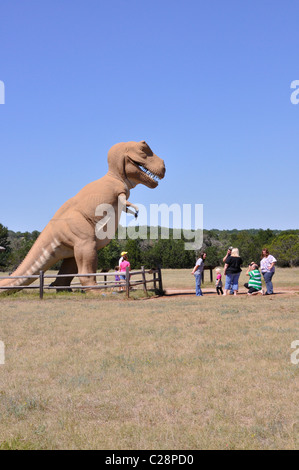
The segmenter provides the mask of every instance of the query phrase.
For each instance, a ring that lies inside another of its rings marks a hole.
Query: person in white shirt
[[[203,296],[203,294],[201,288],[202,275],[204,268],[204,263],[206,256],[207,256],[205,252],[202,252],[194,267],[192,271],[192,273],[195,277],[196,285],[196,296]]]
[[[126,254],[127,256],[127,252],[123,251],[122,253],[121,251],[121,256],[119,260],[119,267],[121,263],[122,263],[123,259],[123,258]]]
[[[263,275],[266,285],[267,290],[265,294],[266,295],[270,295],[274,293],[273,290],[272,278],[275,272],[275,265],[277,261],[273,256],[269,254],[269,250],[267,249],[263,249],[262,252],[260,264],[261,271]]]

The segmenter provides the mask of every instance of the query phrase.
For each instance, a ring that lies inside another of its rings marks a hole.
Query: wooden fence
[[[146,270],[142,265],[141,270],[129,271],[129,268],[126,268],[126,273],[114,272],[83,274],[64,274],[60,275],[56,274],[45,274],[42,270],[38,275],[24,276],[10,276],[0,277],[0,280],[7,279],[30,279],[39,280],[39,284],[24,286],[0,286],[0,290],[11,290],[34,289],[38,289],[39,291],[40,299],[43,299],[45,289],[52,290],[58,290],[77,289],[81,290],[90,289],[120,288],[125,290],[127,299],[130,297],[130,289],[141,284],[146,295],[148,295],[147,284],[153,284],[154,289],[162,295],[163,293],[162,275],[160,266],[154,269]],[[100,277],[104,279],[98,282],[96,286],[83,286],[78,283],[72,284],[69,286],[53,286],[44,284],[46,279],[61,278],[88,277],[90,276]],[[125,274],[125,280],[115,281],[115,276]],[[147,279],[145,275],[152,275],[152,279]],[[107,279],[113,275],[114,279],[113,281]],[[140,276],[140,279],[132,279],[136,276]]]

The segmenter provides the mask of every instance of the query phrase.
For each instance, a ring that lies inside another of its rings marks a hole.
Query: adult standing
[[[230,255],[231,257],[231,255],[233,248],[231,245],[228,249],[226,254],[224,258],[223,257],[223,261],[225,264],[227,259]]]
[[[203,296],[202,290],[201,289],[202,275],[204,268],[204,263],[206,256],[207,256],[205,252],[202,252],[195,265],[192,271],[192,273],[195,277],[196,289],[196,296]]]
[[[120,265],[123,260],[124,255],[127,255],[127,252],[123,251],[122,253],[121,251],[121,257],[119,259],[119,267]]]
[[[261,271],[263,275],[266,285],[266,291],[265,295],[269,295],[273,294],[273,289],[272,278],[275,272],[275,265],[277,261],[274,257],[270,254],[268,249],[264,248],[262,251],[260,265]]]
[[[231,255],[233,248],[231,245],[228,249],[226,254],[224,258],[223,259],[223,263],[225,264],[228,257],[231,256]],[[230,294],[233,295],[234,293],[232,286],[232,284],[229,289],[230,289]]]
[[[223,295],[227,295],[231,286],[235,296],[237,295],[238,289],[238,283],[241,272],[241,266],[243,262],[242,258],[240,257],[238,248],[232,248],[231,255],[227,257],[224,268],[224,275],[226,275],[226,279],[224,293]]]

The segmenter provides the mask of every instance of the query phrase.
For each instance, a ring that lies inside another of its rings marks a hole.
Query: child
[[[264,295],[264,291],[262,289],[261,273],[260,273],[258,265],[256,263],[252,262],[249,266],[247,270],[246,275],[249,276],[249,282],[244,284],[244,285],[248,290],[248,295],[255,295],[259,293],[259,292],[263,295]]]
[[[115,283],[118,284],[120,283],[120,278],[118,274],[116,274],[115,277]],[[118,272],[120,268],[118,267],[120,266],[115,266],[115,271]],[[122,290],[121,289],[121,287],[118,287],[118,291]]]
[[[220,268],[216,268],[216,286],[216,290],[218,295],[223,295],[222,283],[222,279],[221,270]]]

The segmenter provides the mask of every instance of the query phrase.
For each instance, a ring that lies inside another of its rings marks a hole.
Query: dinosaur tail
[[[48,236],[47,226],[40,235],[32,247],[23,261],[15,271],[11,275],[11,277],[18,276],[30,276],[38,274],[41,270],[45,271],[55,264],[60,258],[57,249],[60,245],[58,241]],[[25,286],[29,285],[35,281],[35,279],[24,277],[26,278],[10,279],[12,278],[5,279],[0,281],[0,286],[16,287],[16,290],[8,289],[0,289],[0,294],[4,292],[8,293],[11,292],[15,292],[21,286]],[[51,241],[45,241],[51,239]]]

